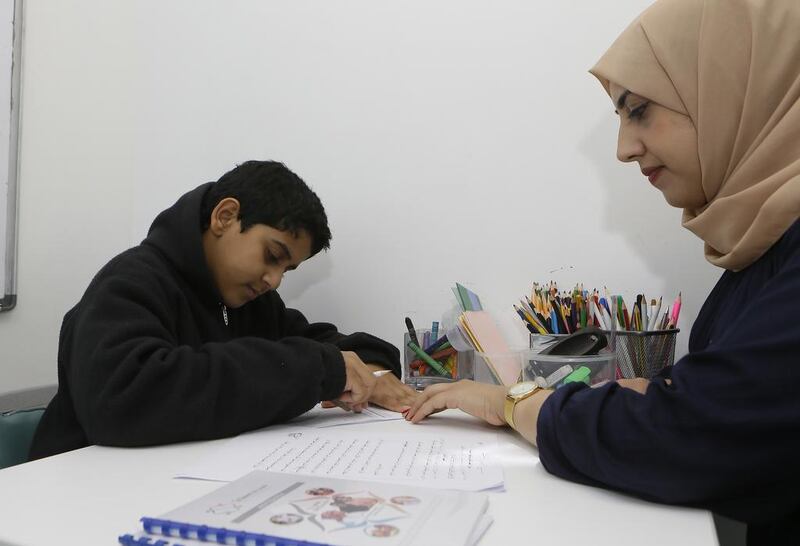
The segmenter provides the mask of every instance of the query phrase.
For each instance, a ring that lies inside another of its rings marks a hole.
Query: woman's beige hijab
[[[705,241],[705,257],[713,264],[731,270],[742,270],[763,255],[800,216],[800,0],[658,0],[622,33],[591,71],[608,90],[610,81],[691,118],[697,130],[703,190],[708,204],[697,210],[684,210],[683,225]]]

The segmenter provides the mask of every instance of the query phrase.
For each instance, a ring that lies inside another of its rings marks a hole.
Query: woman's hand
[[[639,378],[633,378],[629,379],[618,379],[617,382],[621,387],[633,390],[641,394],[645,394],[650,383],[649,379]]]
[[[506,387],[478,383],[468,380],[463,380],[453,383],[432,385],[428,387],[418,396],[416,401],[406,415],[406,419],[416,424],[429,415],[438,411],[456,408],[494,425],[506,425],[504,414],[504,406],[506,394]]]

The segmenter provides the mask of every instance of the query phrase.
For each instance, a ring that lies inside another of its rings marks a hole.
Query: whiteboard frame
[[[17,302],[16,279],[18,212],[18,167],[19,145],[20,93],[21,56],[23,27],[23,0],[14,0],[14,8],[12,50],[11,95],[9,129],[9,145],[6,228],[5,259],[4,263],[5,271],[3,296],[0,300],[0,312],[9,311],[15,307]]]

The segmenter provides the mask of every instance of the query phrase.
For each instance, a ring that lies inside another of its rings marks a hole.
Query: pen
[[[657,328],[658,324],[658,317],[661,309],[662,301],[662,297],[659,297],[657,304],[655,300],[652,301],[653,309],[652,316],[649,328],[649,330],[653,330]]]
[[[449,346],[449,342],[445,334],[438,339],[434,342],[430,344],[430,346],[424,348],[425,352],[429,354],[438,350],[446,347],[444,346]]]

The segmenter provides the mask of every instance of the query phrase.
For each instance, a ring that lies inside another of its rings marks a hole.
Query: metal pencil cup
[[[611,348],[616,351],[618,375],[623,378],[630,378],[639,377],[649,379],[656,375],[664,368],[672,365],[674,361],[676,340],[679,329],[643,331],[607,331]]]

